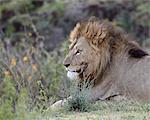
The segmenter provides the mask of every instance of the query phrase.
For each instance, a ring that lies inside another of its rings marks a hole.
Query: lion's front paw
[[[60,108],[64,106],[64,104],[65,100],[60,100],[56,102],[50,106],[50,109]]]

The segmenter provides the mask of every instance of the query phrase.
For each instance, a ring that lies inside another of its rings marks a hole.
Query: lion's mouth
[[[81,68],[78,68],[76,69],[72,67],[68,67],[67,69],[66,67],[66,71],[79,73],[82,71]]]
[[[70,68],[66,68],[67,72],[67,76],[71,79],[69,80],[82,80],[84,75],[85,70],[86,72],[87,65],[85,66],[81,66],[80,68],[76,69]]]
[[[70,70],[68,69],[67,71],[80,74],[82,71],[81,69],[75,70]]]
[[[79,66],[77,69],[71,68],[66,68],[67,71],[79,73],[79,74],[83,73],[83,72],[87,67],[87,65],[82,65],[79,69]]]
[[[73,72],[81,73],[81,69],[76,70],[72,71]]]

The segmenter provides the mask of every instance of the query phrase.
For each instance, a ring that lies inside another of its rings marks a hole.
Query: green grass
[[[91,104],[91,106],[88,112],[84,112],[68,111],[64,108],[53,109],[53,110],[50,109],[46,111],[40,112],[42,111],[32,110],[27,110],[26,107],[20,107],[25,104],[22,104],[17,110],[17,114],[8,120],[150,120],[150,103],[148,104],[142,104],[131,102],[107,102],[100,102],[101,101]],[[9,117],[11,117],[10,114]]]
[[[48,120],[149,120],[150,118],[150,104],[135,103],[131,102],[125,102],[121,101],[123,102],[99,102],[93,103],[89,111],[87,112],[69,112],[64,109],[63,108],[52,111],[48,111],[49,114],[45,116]]]

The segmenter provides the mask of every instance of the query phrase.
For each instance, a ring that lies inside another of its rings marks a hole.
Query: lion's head
[[[70,49],[69,53],[64,61],[64,65],[65,65],[68,72],[67,74],[69,78],[74,79],[83,80],[87,79],[91,79],[91,77],[97,73],[97,66],[99,66],[100,57],[100,53],[96,50],[91,47],[91,46],[87,41],[85,37],[80,37],[74,42],[76,43],[71,43]]]
[[[64,65],[66,66],[67,72],[68,70],[67,76],[72,79],[78,79],[79,81],[84,80],[91,80],[95,79],[98,74],[99,74],[104,70],[108,63],[110,59],[110,56],[108,51],[110,50],[108,44],[106,44],[105,39],[109,40],[110,39],[108,35],[109,33],[108,28],[112,30],[112,26],[110,26],[106,23],[101,23],[97,20],[92,18],[87,21],[83,21],[83,22],[77,24],[75,28],[71,32],[69,40],[71,43],[69,47],[69,53],[66,57],[64,61]]]
[[[125,39],[126,37],[122,35],[121,31],[117,29],[115,29],[117,28],[109,23],[110,22],[104,21],[102,22],[94,18],[90,18],[90,19],[77,24],[76,27],[72,30],[69,39],[70,43],[71,41],[69,48],[69,53],[66,57],[64,61],[64,64],[67,70],[67,76],[72,79],[76,79],[80,81],[85,80],[91,80],[95,79],[100,76],[102,76],[103,73],[109,65],[115,55],[128,53],[131,57],[135,57],[139,58],[145,55],[146,55],[146,53],[140,49],[140,47],[132,41],[129,41]]]

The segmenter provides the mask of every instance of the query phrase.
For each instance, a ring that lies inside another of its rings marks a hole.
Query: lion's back
[[[131,61],[129,64],[125,64],[124,67],[125,68],[119,69],[118,67],[118,70],[120,70],[121,75],[117,75],[120,77],[121,84],[121,88],[122,86],[126,92],[127,91],[128,92],[124,94],[127,94],[133,98],[135,97],[136,100],[150,100],[150,56],[146,56],[143,58],[138,59],[140,60],[134,60],[133,64]],[[125,69],[124,73],[123,71],[122,73],[123,69]]]

